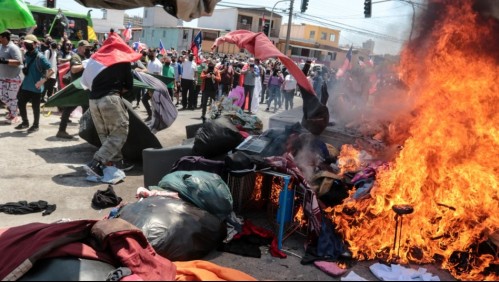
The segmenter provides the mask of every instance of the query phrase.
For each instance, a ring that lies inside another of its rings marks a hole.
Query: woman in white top
[[[297,83],[293,76],[291,74],[287,74],[285,78],[283,84],[285,110],[292,109],[293,109],[293,101],[297,85]]]

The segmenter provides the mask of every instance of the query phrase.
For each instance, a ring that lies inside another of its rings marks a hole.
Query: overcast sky
[[[409,37],[412,15],[412,6],[401,0],[374,0],[372,8],[372,18],[364,18],[364,0],[309,0],[308,10],[300,17],[300,10],[301,0],[295,0],[294,9],[299,15],[293,18],[293,23],[307,23],[319,25],[328,25],[328,27],[341,30],[340,41],[340,46],[349,45],[360,46],[362,42],[371,39],[375,41],[375,54],[397,54],[405,41]],[[218,3],[218,8],[223,8],[227,5],[245,7],[265,7],[270,11],[275,4],[275,11],[283,16],[283,23],[287,22],[288,17],[282,10],[289,8],[289,1],[280,2],[272,0],[224,0]],[[90,9],[79,4],[72,0],[56,0],[57,8],[85,13]],[[143,16],[143,8],[127,10],[128,15]],[[94,8],[92,12],[92,17],[98,18],[102,16],[102,12],[98,9]],[[416,15],[422,12],[421,4],[415,6]],[[189,23],[185,23],[186,26],[197,26],[197,21],[195,20]],[[45,0],[34,1],[30,3],[44,5]],[[413,2],[422,4],[423,0],[413,0]]]

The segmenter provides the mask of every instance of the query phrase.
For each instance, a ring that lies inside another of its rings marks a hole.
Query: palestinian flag
[[[20,0],[0,0],[0,33],[8,29],[18,29],[35,26],[36,24],[32,14],[24,1]]]
[[[119,34],[112,32],[108,34],[108,38],[104,42],[101,48],[99,48],[97,52],[92,55],[87,64],[81,78],[81,84],[84,89],[92,90],[92,84],[95,77],[102,71],[108,67],[117,63],[134,62],[140,59],[142,55],[140,53],[136,53],[131,47],[126,44]]]

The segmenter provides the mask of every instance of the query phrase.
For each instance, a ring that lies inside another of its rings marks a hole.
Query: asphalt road
[[[111,209],[97,210],[91,207],[92,196],[98,190],[105,190],[107,185],[86,181],[82,165],[89,161],[97,148],[78,137],[78,119],[73,117],[67,131],[75,136],[74,141],[56,138],[60,116],[55,112],[50,115],[41,116],[40,131],[28,135],[25,130],[18,131],[11,125],[4,124],[3,109],[0,118],[0,203],[13,202],[24,200],[28,202],[42,200],[58,205],[56,211],[47,216],[37,213],[22,215],[11,215],[0,213],[0,228],[12,227],[34,222],[50,223],[63,219],[103,219]],[[331,277],[312,265],[303,265],[299,262],[304,254],[303,245],[306,237],[295,233],[285,240],[283,249],[289,256],[285,259],[274,258],[270,255],[267,247],[261,247],[262,258],[251,258],[214,251],[204,258],[220,265],[240,270],[260,280],[310,280],[314,281],[339,280],[339,277]],[[180,111],[177,119],[171,127],[156,134],[163,147],[181,144],[186,137],[185,126],[201,122],[199,109],[194,111]],[[134,202],[137,188],[143,186],[143,174],[141,164],[137,164],[135,168],[127,173],[125,181],[114,186],[115,192],[127,202]],[[348,269],[369,280],[377,280],[368,268],[373,262],[356,262]],[[441,280],[454,280],[447,272],[439,270],[433,265],[424,266],[431,272],[438,275]],[[255,223],[267,228],[271,228],[267,215],[263,212],[252,216],[256,219]],[[264,130],[268,130],[268,118],[275,113],[264,112],[261,106],[257,115],[264,123]],[[143,106],[136,111],[145,118],[146,114]],[[301,98],[295,97],[296,106],[301,106]],[[32,121],[31,107],[27,113]],[[277,114],[284,110],[280,109]]]

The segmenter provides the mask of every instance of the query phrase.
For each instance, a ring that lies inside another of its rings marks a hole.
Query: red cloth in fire
[[[138,275],[145,280],[174,280],[176,275],[176,268],[173,263],[157,254],[147,240],[141,230],[121,219],[99,220],[81,220],[68,222],[48,224],[40,223],[33,223],[16,227],[0,230],[0,252],[3,256],[0,256],[0,280],[16,280],[25,274],[38,259],[53,257],[69,256],[100,260],[115,265],[125,266],[131,269],[133,273]],[[99,242],[100,247],[95,247],[84,243],[92,239]]]

